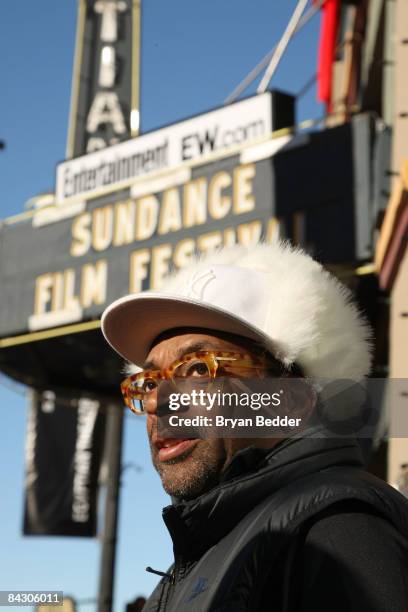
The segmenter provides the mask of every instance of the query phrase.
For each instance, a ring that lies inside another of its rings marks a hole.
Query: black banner
[[[26,468],[25,501],[23,534],[29,535],[79,536],[88,537],[95,536],[97,531],[97,508],[98,478],[103,452],[105,421],[105,416],[101,409],[100,402],[94,399],[65,394],[61,395],[51,390],[33,393],[28,422],[26,444]]]

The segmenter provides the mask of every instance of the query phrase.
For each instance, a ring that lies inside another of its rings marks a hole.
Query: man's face
[[[163,486],[167,493],[172,496],[185,499],[192,499],[214,486],[218,481],[219,475],[229,462],[236,451],[249,445],[251,441],[244,439],[222,439],[164,440],[159,438],[157,434],[157,416],[155,411],[148,411],[147,418],[147,428],[153,463],[161,478]],[[211,333],[173,333],[169,332],[152,347],[147,357],[146,366],[150,369],[162,369],[167,367],[184,355],[195,351],[204,350],[242,351],[243,347],[248,352],[248,343],[242,343],[238,337],[236,343],[225,339]]]

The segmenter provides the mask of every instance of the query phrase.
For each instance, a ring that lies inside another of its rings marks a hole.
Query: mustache
[[[152,441],[153,434],[158,435],[158,428],[159,420],[162,416],[164,418],[169,415],[174,413],[169,406],[169,400],[164,400],[157,407],[155,413],[147,416],[147,432],[149,441],[152,448],[153,448]],[[189,410],[189,406],[181,408],[183,409],[178,412],[185,412]]]

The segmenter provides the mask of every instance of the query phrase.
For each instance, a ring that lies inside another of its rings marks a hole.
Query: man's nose
[[[157,400],[158,390],[157,388],[153,390],[152,390],[147,397],[147,398],[142,400],[143,404],[143,408],[146,414],[155,414],[157,409]]]
[[[146,414],[159,416],[164,416],[172,412],[169,407],[169,394],[166,389],[166,382],[162,381],[148,396],[146,400],[143,400],[143,404]]]

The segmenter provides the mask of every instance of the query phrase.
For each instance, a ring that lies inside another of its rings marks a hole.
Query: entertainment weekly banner
[[[293,96],[274,91],[251,97],[235,103],[142,135],[136,138],[60,163],[56,171],[56,203],[60,205],[72,200],[88,199],[108,190],[124,188],[138,177],[147,176],[155,172],[170,170],[186,162],[197,161],[207,156],[267,136],[271,131],[294,125]]]
[[[89,398],[64,395],[49,390],[41,392],[33,392],[31,407],[28,419],[26,443],[26,472],[24,522],[23,531],[24,535],[43,535],[92,537],[96,535],[98,477],[103,451],[105,423],[105,416],[100,410],[100,402]]]

